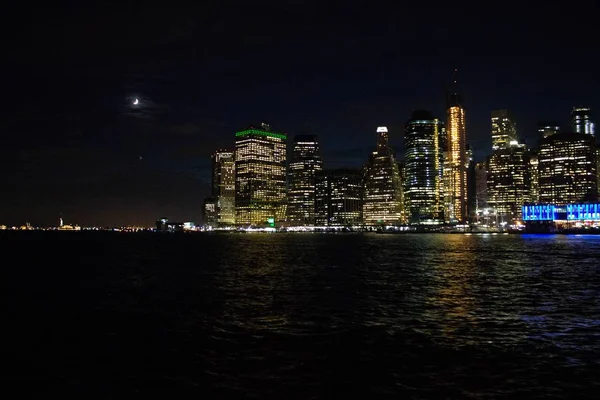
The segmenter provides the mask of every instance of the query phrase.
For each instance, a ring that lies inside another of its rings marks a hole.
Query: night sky
[[[543,2],[535,6],[525,3],[493,2],[494,8],[450,2],[443,7],[427,2],[392,9],[374,6],[353,8],[350,1],[329,6],[329,2],[280,1],[247,5],[211,0],[193,8],[168,9],[143,5],[95,8],[30,8],[8,16],[5,35],[0,124],[0,224],[56,225],[61,212],[66,222],[84,225],[151,225],[161,215],[180,221],[200,221],[202,198],[208,193],[210,181],[210,154],[218,147],[233,147],[235,131],[266,120],[276,132],[319,134],[325,167],[361,166],[375,145],[377,125],[387,125],[400,159],[404,123],[415,109],[424,108],[445,119],[444,92],[457,67],[467,115],[467,137],[478,161],[491,152],[490,110],[508,108],[516,117],[519,137],[530,145],[536,145],[536,123],[540,120],[557,120],[566,129],[573,105],[586,105],[600,116],[600,77],[596,2],[570,2],[576,9]]]

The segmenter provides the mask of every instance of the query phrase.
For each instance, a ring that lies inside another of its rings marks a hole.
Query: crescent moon
[[[139,99],[138,101],[137,97],[133,103],[135,105],[137,105],[139,103]]]

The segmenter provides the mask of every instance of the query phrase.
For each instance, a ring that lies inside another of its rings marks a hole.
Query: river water
[[[160,396],[176,398],[258,398],[279,399],[356,398],[596,398],[600,384],[600,236],[572,235],[352,234],[155,234],[64,232],[6,232],[0,234],[3,323],[2,334],[3,385],[24,397],[58,394],[89,398],[122,398]]]

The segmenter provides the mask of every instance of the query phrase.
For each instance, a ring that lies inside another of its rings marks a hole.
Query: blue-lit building
[[[571,228],[600,227],[600,203],[579,203],[575,204],[560,205],[552,204],[531,204],[522,206],[522,218],[529,230],[547,230],[551,231]]]

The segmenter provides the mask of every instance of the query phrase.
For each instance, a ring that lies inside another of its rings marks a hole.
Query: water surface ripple
[[[259,234],[172,234],[32,233],[0,233],[4,327],[2,335],[3,383],[25,396],[47,394],[73,394],[86,398],[128,398],[132,396],[163,395],[177,398],[197,396],[284,399],[309,399],[354,396],[374,398],[596,398],[600,384],[600,236],[497,235]]]

